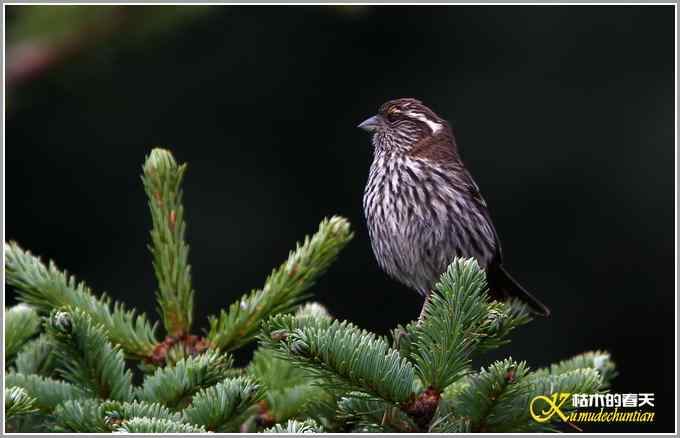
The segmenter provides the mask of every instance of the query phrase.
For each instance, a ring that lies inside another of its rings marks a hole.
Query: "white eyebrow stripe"
[[[432,131],[433,134],[435,134],[440,130],[442,129],[442,125],[434,122],[428,119],[425,115],[421,113],[411,112],[406,112],[405,114],[410,117],[417,119],[425,123],[429,126]]]

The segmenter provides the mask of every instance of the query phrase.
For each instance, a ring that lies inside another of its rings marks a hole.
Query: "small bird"
[[[371,133],[374,155],[363,197],[363,205],[373,251],[380,267],[396,280],[420,293],[427,298],[438,279],[455,257],[474,258],[485,271],[491,297],[502,300],[517,296],[528,304],[530,310],[536,315],[549,316],[550,310],[512,278],[503,266],[501,246],[486,203],[477,185],[461,160],[450,125],[421,102],[412,98],[403,98],[389,101],[381,106],[378,113],[357,126]]]

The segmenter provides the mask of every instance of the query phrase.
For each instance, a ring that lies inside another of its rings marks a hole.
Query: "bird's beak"
[[[380,120],[379,120],[378,116],[373,116],[360,123],[357,127],[368,132],[371,132],[377,129],[380,124]]]

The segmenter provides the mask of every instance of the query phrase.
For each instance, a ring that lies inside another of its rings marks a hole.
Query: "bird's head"
[[[382,105],[377,114],[362,122],[358,127],[369,132],[373,133],[373,144],[376,148],[407,153],[413,148],[424,140],[441,135],[450,136],[450,129],[446,121],[442,119],[420,101],[412,98],[402,98],[389,101]]]

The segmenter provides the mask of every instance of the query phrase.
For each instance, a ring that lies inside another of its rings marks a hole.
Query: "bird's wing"
[[[496,252],[494,262],[501,263],[502,261],[502,253],[500,240],[497,232],[495,228],[486,202],[482,195],[478,186],[467,169],[461,164],[459,171],[464,183],[465,194],[471,201],[475,203],[485,220],[487,225],[493,233],[496,245]]]

